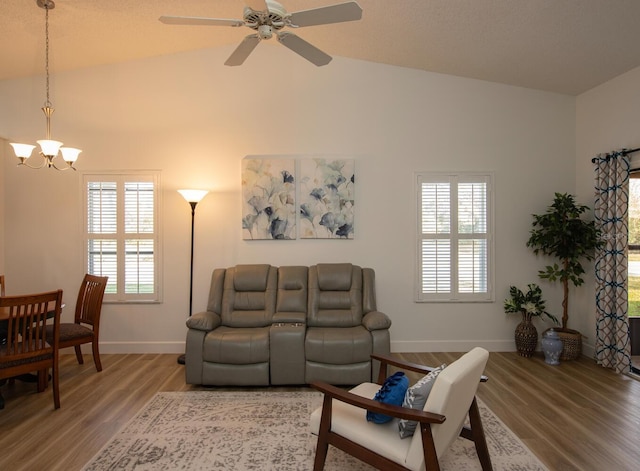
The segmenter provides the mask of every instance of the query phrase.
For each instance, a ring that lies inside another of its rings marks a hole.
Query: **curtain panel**
[[[604,243],[601,249],[597,251],[595,260],[596,298],[596,330],[595,353],[597,363],[605,367],[614,369],[619,373],[628,373],[631,369],[631,352],[628,313],[628,213],[630,160],[624,151],[598,156],[592,160],[595,167],[595,196],[594,213],[596,225],[599,229]]]

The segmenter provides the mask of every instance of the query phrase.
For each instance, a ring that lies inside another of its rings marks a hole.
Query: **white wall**
[[[593,207],[594,195],[594,169],[591,159],[600,153],[606,153],[624,148],[630,149],[640,147],[640,68],[635,69],[581,95],[577,98],[576,111],[576,191],[583,203]],[[592,348],[595,340],[595,289],[593,271],[589,269],[589,275],[584,287],[579,288],[580,295],[572,296],[570,307],[575,305],[570,316],[570,322],[575,320],[571,325],[587,336],[586,344]],[[632,157],[635,169],[640,167],[640,155],[634,153]]]
[[[104,352],[182,352],[188,307],[190,208],[175,190],[184,187],[209,188],[212,192],[197,206],[194,281],[194,313],[205,308],[211,269],[240,263],[303,264],[332,261],[347,261],[376,269],[378,306],[392,318],[392,350],[396,351],[462,351],[479,344],[494,350],[514,350],[513,332],[519,316],[506,316],[501,305],[510,284],[537,282],[537,271],[543,264],[525,246],[533,213],[542,212],[556,191],[575,191],[575,99],[571,97],[421,71],[338,58],[326,67],[316,68],[278,45],[261,45],[241,68],[222,66],[231,48],[206,50],[60,74],[52,77],[53,136],[83,149],[76,174],[17,168],[13,159],[5,159],[6,229],[6,270],[12,292],[64,288],[67,307],[64,314],[70,317],[82,272],[80,172],[117,169],[161,169],[163,187],[164,303],[146,306],[106,305],[103,310],[102,347]],[[496,214],[496,295],[493,304],[417,304],[413,302],[415,232],[413,172],[426,171],[494,171]],[[245,241],[241,239],[240,166],[244,155],[338,156],[356,158],[356,239],[351,241],[304,240],[284,241]],[[44,134],[44,118],[40,111],[43,89],[42,77],[0,82],[0,136],[13,140],[34,141]],[[548,289],[549,305],[560,311],[558,290]]]

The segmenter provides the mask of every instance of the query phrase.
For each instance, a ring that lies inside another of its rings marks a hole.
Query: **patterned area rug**
[[[147,405],[84,467],[83,471],[129,470],[211,470],[242,471],[246,470],[275,471],[312,470],[317,438],[309,432],[308,422],[311,412],[321,405],[321,395],[314,391],[285,392],[251,391],[228,392],[199,391],[195,392],[158,392]],[[494,470],[543,471],[547,470],[519,439],[483,404],[479,404]],[[472,442],[459,438],[441,462],[442,469],[452,471],[481,470]],[[325,471],[371,470],[372,468],[330,446]]]

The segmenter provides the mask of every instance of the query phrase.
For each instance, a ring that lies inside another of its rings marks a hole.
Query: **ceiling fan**
[[[351,21],[360,20],[362,16],[362,8],[354,1],[290,13],[279,3],[273,0],[244,0],[245,4],[243,19],[227,19],[192,17],[162,16],[158,19],[163,23],[175,25],[195,25],[228,26],[234,27],[247,26],[257,32],[246,36],[224,64],[228,66],[239,66],[244,62],[260,41],[269,39],[275,34],[279,42],[285,46],[317,66],[327,65],[333,58],[298,36],[288,31],[281,31],[285,28],[296,28]]]

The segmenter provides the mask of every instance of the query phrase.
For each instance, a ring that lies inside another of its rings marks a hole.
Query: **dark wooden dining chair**
[[[0,297],[0,317],[7,322],[7,334],[6,343],[0,346],[0,379],[8,379],[38,371],[38,392],[42,392],[47,387],[50,368],[53,386],[54,406],[57,410],[60,406],[58,370],[60,317],[63,290],[59,290],[37,294]]]
[[[4,275],[0,275],[0,296],[4,297],[5,295],[5,279]]]
[[[102,304],[108,278],[89,274],[85,274],[79,290],[75,311],[74,323],[60,323],[60,348],[74,347],[77,360],[80,365],[84,363],[81,346],[83,344],[91,343],[94,362],[98,372],[102,371],[102,367],[99,354],[99,330]]]

